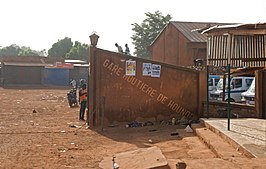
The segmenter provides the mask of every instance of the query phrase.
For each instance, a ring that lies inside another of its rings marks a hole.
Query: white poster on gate
[[[151,69],[152,71],[151,67],[152,69],[152,64],[150,63],[143,63],[142,72],[143,76],[151,76]]]
[[[161,71],[161,65],[156,64],[152,64],[151,78],[152,77],[160,77]]]
[[[128,60],[126,62],[126,75],[129,76],[135,76],[136,74],[136,61]]]

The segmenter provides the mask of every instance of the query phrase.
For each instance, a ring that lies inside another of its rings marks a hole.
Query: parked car
[[[241,100],[241,93],[247,91],[251,84],[254,78],[255,77],[233,77],[231,78],[230,87],[230,100],[233,102],[240,102]],[[223,98],[223,79],[221,78],[218,83],[215,91],[211,91],[210,94],[210,99],[215,100],[222,100]],[[228,81],[226,77],[225,95],[224,100],[227,101],[228,101]]]
[[[255,103],[255,79],[254,79],[251,85],[247,91],[242,93],[241,94],[241,101],[246,103],[247,104],[254,105]]]

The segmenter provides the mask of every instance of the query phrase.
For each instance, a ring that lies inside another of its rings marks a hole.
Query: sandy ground
[[[222,168],[242,168],[237,166],[238,161],[234,159],[230,161],[217,158],[215,154],[192,133],[186,133],[183,126],[161,125],[157,124],[153,126],[140,127],[136,128],[126,128],[124,123],[120,123],[117,127],[105,127],[102,132],[100,128],[90,129],[86,128],[85,122],[78,122],[78,114],[79,108],[69,108],[66,96],[68,89],[6,89],[0,88],[0,168],[48,168],[82,168],[97,169],[103,157],[115,155],[113,154],[147,147],[156,146],[160,148],[167,160],[171,168],[175,169],[175,164],[180,160],[185,160],[190,162],[188,168],[196,168],[203,165],[205,169]],[[171,136],[171,132],[179,132],[178,136]],[[152,143],[148,142],[152,139]]]

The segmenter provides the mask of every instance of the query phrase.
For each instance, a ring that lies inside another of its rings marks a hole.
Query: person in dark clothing
[[[123,50],[121,46],[116,43],[115,44],[116,48],[117,46],[117,52],[119,53],[123,53]]]
[[[86,84],[83,84],[79,91],[79,97],[80,109],[79,116],[79,120],[84,121],[85,121],[84,116],[87,105],[87,91]]]
[[[130,51],[128,45],[129,44],[125,44],[125,53],[126,55],[130,55]]]

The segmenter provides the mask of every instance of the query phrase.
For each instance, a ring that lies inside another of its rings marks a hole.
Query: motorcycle
[[[79,105],[78,104],[76,90],[75,88],[71,89],[67,94],[68,102],[70,107],[74,107]]]

